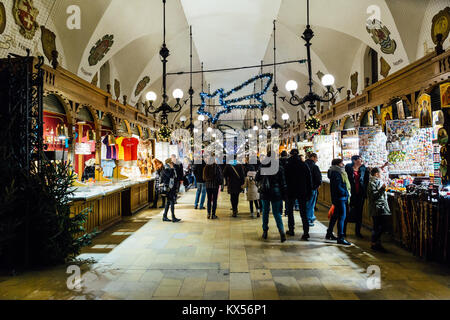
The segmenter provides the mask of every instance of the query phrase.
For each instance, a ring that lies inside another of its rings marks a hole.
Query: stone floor
[[[240,216],[232,219],[228,194],[219,193],[218,220],[206,220],[206,210],[193,210],[194,189],[181,196],[176,207],[176,215],[183,220],[177,224],[161,221],[161,209],[147,209],[105,231],[95,239],[93,245],[84,249],[79,262],[72,266],[60,266],[40,271],[27,272],[16,277],[0,277],[0,299],[210,299],[414,299],[450,299],[450,271],[447,267],[421,261],[393,244],[385,244],[390,253],[375,253],[370,250],[369,232],[364,230],[365,239],[357,240],[350,234],[348,238],[355,246],[344,247],[323,239],[327,225],[326,208],[319,206],[318,221],[310,231],[311,237],[309,242],[299,241],[301,234],[301,222],[296,211],[296,235],[281,244],[274,220],[270,217],[269,239],[261,240],[261,218],[250,219],[247,201],[242,194],[239,208]],[[369,276],[368,269],[369,265],[381,272],[381,288],[376,290],[375,276]],[[80,272],[80,288],[74,287],[78,268]]]

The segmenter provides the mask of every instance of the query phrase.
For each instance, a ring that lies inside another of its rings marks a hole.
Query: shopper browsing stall
[[[364,203],[366,196],[367,187],[369,178],[369,175],[367,169],[363,163],[361,156],[355,155],[351,157],[352,163],[345,166],[345,170],[347,174],[351,187],[351,195],[349,205],[350,208],[345,221],[344,228],[344,234],[346,234],[347,224],[349,222],[355,222],[355,235],[360,238],[364,238],[361,233],[362,217]]]
[[[381,244],[381,236],[383,232],[384,222],[384,217],[391,215],[387,199],[386,186],[381,178],[381,173],[379,168],[374,168],[371,170],[371,174],[368,186],[368,199],[369,213],[373,220],[372,243],[371,248],[376,251],[386,252],[386,250]]]

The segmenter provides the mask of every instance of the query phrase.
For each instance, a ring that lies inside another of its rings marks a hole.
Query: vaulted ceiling
[[[306,0],[167,0],[167,45],[170,51],[168,72],[189,71],[189,26],[193,27],[193,69],[199,70],[202,61],[205,69],[226,68],[260,64],[262,59],[265,63],[273,63],[273,20],[277,21],[276,45],[277,62],[307,58],[304,42],[300,37],[306,25]],[[146,92],[152,90],[158,94],[157,106],[160,102],[162,79],[162,66],[159,55],[159,50],[162,43],[162,0],[157,0],[59,0],[52,18],[62,44],[67,68],[90,82],[93,76],[105,62],[109,62],[121,83],[122,93],[128,96],[128,102],[133,105],[142,100]],[[313,74],[316,91],[323,90],[316,72],[331,73],[336,77],[336,86],[348,86],[355,58],[361,47],[371,47],[384,57],[391,66],[403,59],[394,69],[403,67],[415,60],[424,11],[430,0],[313,0],[311,4],[311,15],[310,22],[315,35],[312,48]],[[366,29],[366,21],[370,14],[367,9],[371,6],[376,6],[383,23],[390,31],[397,44],[395,54],[387,55],[382,53]],[[210,86],[212,91],[219,88],[231,89],[260,72],[258,68],[229,72],[205,73],[204,91]],[[288,64],[277,67],[277,83],[282,95],[288,95],[284,88],[285,82],[290,79],[298,80],[300,93],[306,93],[307,69],[305,64]],[[91,49],[104,35],[114,35],[114,44],[102,60],[93,66],[87,62]],[[69,30],[66,26],[67,15],[66,8],[70,5],[78,5],[81,9],[81,30]],[[173,75],[168,77],[168,91],[170,96],[174,88],[181,88],[185,93],[186,100],[189,87],[189,75]],[[199,92],[202,86],[200,73],[193,76],[194,104],[200,104]],[[278,101],[279,113],[288,112],[294,120],[299,109]],[[140,95],[134,96],[135,87],[144,76],[150,76],[150,82]],[[226,119],[242,120],[245,115],[241,112],[237,112]],[[189,115],[189,108],[187,104],[174,119],[178,119],[181,114]],[[270,91],[264,98],[272,104],[273,98]],[[266,67],[264,71],[273,72],[273,67]]]

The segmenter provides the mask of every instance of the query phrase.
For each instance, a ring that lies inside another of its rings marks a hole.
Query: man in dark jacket
[[[230,196],[231,203],[232,205],[233,217],[237,217],[238,211],[239,196],[242,191],[242,186],[245,181],[245,175],[243,167],[241,164],[237,164],[235,159],[231,164],[227,165],[224,170],[223,175],[227,182],[227,189]]]
[[[177,158],[175,154],[172,154],[171,157],[172,162],[177,174],[177,179],[176,183],[177,191],[178,193],[181,183],[183,183],[184,172],[183,168],[183,164],[177,160]]]
[[[304,234],[301,239],[307,241],[309,238],[309,225],[306,213],[306,201],[311,198],[312,190],[312,182],[310,170],[306,164],[300,159],[299,152],[297,149],[292,149],[290,153],[291,157],[287,161],[285,168],[285,173],[287,185],[287,193],[288,199],[287,203],[288,223],[289,230],[287,234],[292,236],[294,235],[295,223],[293,212],[294,205],[296,200],[298,201],[300,209],[300,214],[302,221]]]
[[[369,173],[366,167],[362,163],[362,159],[359,155],[355,155],[351,157],[352,163],[347,164],[345,168],[351,187],[351,195],[349,205],[349,211],[347,215],[344,227],[344,234],[346,234],[347,224],[349,222],[355,222],[355,235],[360,238],[364,238],[361,234],[362,216],[363,208],[364,204],[367,194],[367,189],[369,181]]]
[[[308,221],[310,226],[314,226],[314,222],[316,218],[314,214],[314,209],[316,204],[318,193],[318,189],[322,182],[322,176],[321,172],[319,168],[316,164],[318,160],[318,157],[316,153],[311,153],[308,158],[305,162],[310,170],[312,178],[312,194],[311,198],[307,200],[306,205],[306,209]]]
[[[206,190],[205,183],[203,177],[203,170],[206,164],[203,160],[201,164],[193,164],[193,173],[195,177],[197,184],[197,188],[195,200],[195,209],[197,209],[200,196],[201,196],[200,203],[200,210],[205,209],[204,207],[204,203],[206,195]]]
[[[280,154],[279,163],[284,169],[287,163],[288,157],[289,159],[288,154],[286,150],[283,150]],[[283,201],[284,207],[284,212],[285,216],[288,216],[287,211],[287,201]]]
[[[270,175],[261,175],[261,168],[257,171],[255,179],[259,186],[260,199],[262,205],[263,227],[263,239],[267,239],[268,233],[268,222],[270,209],[270,205],[272,205],[272,212],[276,222],[280,235],[281,242],[287,241],[286,240],[282,218],[282,202],[287,192],[287,186],[283,167],[279,166],[277,173]],[[264,168],[270,167],[270,163],[260,166]],[[270,151],[267,157],[271,156]]]

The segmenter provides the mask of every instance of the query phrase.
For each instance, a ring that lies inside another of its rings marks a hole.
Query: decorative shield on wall
[[[45,55],[49,61],[52,61],[52,51],[56,51],[56,35],[51,31],[43,26],[41,26],[41,41],[43,49]]]
[[[390,69],[391,71],[391,67],[382,56],[380,59],[381,69],[380,73],[385,79],[389,74]]]
[[[355,72],[355,73],[351,75],[351,90],[353,95],[355,95],[357,93],[358,83],[358,72]]]
[[[95,45],[91,48],[89,57],[88,58],[89,65],[92,66],[96,65],[99,61],[103,59],[112,46],[114,42],[114,36],[112,35],[105,35],[102,39],[98,40]]]
[[[36,31],[39,26],[36,20],[39,13],[38,9],[34,7],[33,0],[15,0],[13,8],[13,15],[15,19],[16,23],[20,28],[20,34],[27,39],[33,39]]]
[[[372,38],[375,43],[380,45],[382,52],[386,54],[394,54],[397,47],[395,40],[390,38],[390,32],[387,27],[383,25],[381,21],[376,19],[372,20],[368,20],[366,26],[366,31],[370,34]]]
[[[114,81],[114,90],[117,101],[120,97],[120,83],[116,78]]]
[[[145,76],[138,84],[136,88],[135,93],[134,92],[135,97],[139,95],[142,91],[148,84],[150,82],[150,78],[147,76]]]
[[[4,31],[6,26],[6,13],[4,5],[1,1],[0,3],[0,33],[1,35]]]
[[[437,40],[436,36],[440,33],[443,37],[442,40],[443,44],[444,42],[447,38],[449,34],[450,28],[450,7],[446,7],[446,8],[440,11],[433,17],[432,21],[431,36],[434,43],[435,44],[437,44]]]

